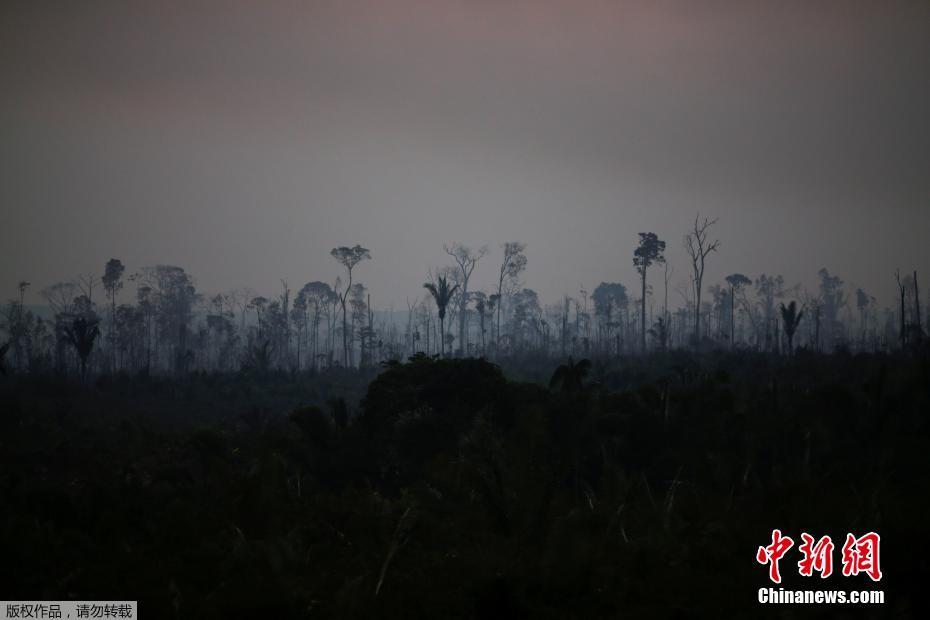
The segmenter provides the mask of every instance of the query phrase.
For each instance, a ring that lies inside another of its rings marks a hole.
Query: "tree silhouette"
[[[614,327],[620,327],[616,338],[617,342],[617,352],[619,356],[622,337],[623,314],[628,310],[628,298],[626,288],[622,283],[601,282],[595,289],[591,295],[595,310],[595,315],[600,319],[598,325],[603,325],[606,331],[607,349],[608,355],[610,351],[611,334]]]
[[[105,290],[111,302],[109,330],[110,364],[112,370],[116,370],[115,345],[115,331],[116,301],[118,292],[122,287],[121,279],[124,272],[125,268],[121,261],[117,259],[111,259],[106,263],[105,272],[101,279]]]
[[[434,299],[438,309],[438,314],[441,324],[440,331],[442,356],[445,357],[445,350],[444,343],[445,339],[444,322],[446,314],[446,309],[451,300],[453,295],[458,287],[457,285],[449,287],[447,279],[443,276],[439,276],[437,280],[438,286],[431,283],[424,283],[423,286],[430,292]]]
[[[705,268],[705,262],[708,255],[718,249],[720,244],[719,240],[709,241],[709,228],[716,223],[718,219],[710,220],[705,217],[702,221],[698,213],[695,218],[692,230],[685,235],[684,246],[692,262],[693,274],[692,282],[694,289],[695,312],[694,321],[694,337],[695,345],[700,344],[700,320],[702,285]]]
[[[917,272],[916,269],[913,273],[914,302],[915,318],[915,335],[919,342],[923,337],[923,331],[921,321],[921,312],[919,298],[919,293]]]
[[[503,244],[504,256],[499,272],[499,281],[497,293],[497,307],[496,336],[495,353],[499,354],[501,334],[501,314],[503,302],[504,286],[505,281],[509,281],[512,286],[516,287],[520,273],[526,268],[527,258],[524,253],[526,248],[526,244],[515,242],[508,242]]]
[[[654,263],[663,263],[665,259],[663,254],[666,246],[665,241],[659,240],[655,232],[639,233],[639,246],[635,249],[633,263],[641,277],[642,288],[641,311],[641,351],[644,355],[646,351],[646,284],[647,268]]]
[[[358,245],[350,248],[345,246],[332,249],[331,254],[335,259],[347,269],[348,275],[348,283],[339,298],[343,314],[343,338],[344,362],[347,366],[349,359],[348,352],[348,331],[347,308],[346,302],[352,288],[353,268],[363,260],[371,258],[370,251]]]
[[[181,267],[169,265],[157,265],[150,267],[144,267],[139,275],[140,282],[146,286],[140,287],[139,293],[148,288],[147,297],[151,305],[150,310],[156,322],[154,349],[156,360],[160,357],[159,352],[163,345],[171,343],[174,349],[171,358],[176,372],[183,372],[186,368],[189,327],[195,317],[194,306],[198,298],[192,277]]]
[[[895,277],[899,292],[900,300],[899,323],[899,336],[901,348],[905,348],[907,341],[906,318],[906,308],[905,304],[906,300],[906,283],[901,279],[900,270],[896,268],[895,273]]]
[[[94,343],[99,334],[98,319],[88,319],[84,317],[78,317],[72,320],[71,325],[64,327],[64,333],[68,341],[74,348],[77,353],[80,360],[80,371],[82,384],[86,383],[87,361],[93,349]]]
[[[840,277],[830,274],[826,268],[821,268],[818,273],[820,280],[820,297],[822,301],[822,318],[826,343],[830,350],[836,345],[840,311],[847,305],[847,299],[843,287],[844,282]]]
[[[561,391],[568,393],[574,393],[582,390],[584,379],[590,371],[591,363],[588,359],[582,359],[576,364],[570,356],[568,362],[557,367],[550,380],[549,384],[550,388],[560,387]]]
[[[735,307],[736,293],[745,286],[751,284],[752,280],[743,274],[735,273],[724,278],[729,285],[730,321],[730,347],[732,348],[735,344]]]
[[[318,337],[319,327],[327,308],[337,297],[330,284],[319,281],[314,281],[306,284],[302,287],[298,294],[301,304],[305,304],[306,311],[312,314],[307,321],[310,331],[310,354],[315,368],[319,354]]]
[[[493,311],[496,300],[493,294],[490,299],[485,292],[479,291],[472,294],[470,300],[474,303],[479,319],[479,324],[481,336],[481,348],[482,356],[486,355],[486,319]]]
[[[793,339],[794,335],[803,315],[803,311],[798,311],[797,305],[795,301],[791,301],[786,307],[784,303],[780,304],[780,311],[784,327],[785,334],[788,340],[789,355],[793,354]]]
[[[455,243],[450,247],[443,245],[443,250],[453,258],[460,272],[461,292],[459,306],[459,333],[458,337],[460,350],[464,356],[467,352],[466,331],[466,307],[469,300],[468,291],[468,286],[471,275],[478,261],[487,254],[488,249],[486,245],[475,251],[460,243]]]
[[[23,280],[18,283],[18,289],[20,293],[20,306],[22,307],[24,303],[24,297],[26,289],[31,286],[30,282]],[[915,274],[916,277],[916,271]]]

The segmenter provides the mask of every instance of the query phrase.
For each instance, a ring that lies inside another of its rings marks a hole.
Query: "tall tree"
[[[860,347],[864,349],[866,344],[866,336],[868,328],[868,314],[871,298],[863,289],[857,288],[855,293],[856,299],[856,305],[859,312],[860,332]]]
[[[772,331],[777,328],[777,323],[775,299],[784,297],[784,279],[781,275],[769,276],[765,274],[761,274],[755,283],[756,292],[762,304],[763,316],[761,324],[757,326],[762,330],[756,334],[758,343],[764,343],[764,350],[770,350],[774,343],[772,336]]]
[[[450,287],[445,276],[440,275],[437,279],[437,284],[429,283],[422,284],[431,294],[436,304],[440,321],[441,354],[444,358],[446,354],[444,343],[445,339],[444,321],[446,314],[446,309],[451,300],[453,295],[458,287],[458,284]]]
[[[820,280],[820,297],[822,301],[822,319],[825,330],[825,341],[830,350],[836,345],[840,310],[848,304],[843,286],[843,281],[840,277],[830,274],[826,268],[822,268],[818,273]]]
[[[30,282],[23,280],[18,283],[19,297],[18,303],[11,300],[6,314],[5,327],[8,334],[8,342],[13,349],[14,359],[14,365],[19,369],[23,368],[27,362],[29,343],[28,324],[30,315],[25,311],[24,300],[26,289],[31,286]]]
[[[733,348],[735,344],[735,306],[736,294],[744,287],[752,283],[748,277],[739,273],[735,273],[726,277],[725,279],[729,286],[730,326],[730,347]]]
[[[710,220],[705,217],[702,221],[699,214],[695,218],[692,230],[687,233],[684,240],[684,246],[692,262],[693,272],[692,282],[694,289],[694,336],[695,346],[700,344],[700,323],[702,284],[704,275],[706,259],[709,254],[717,250],[720,245],[719,240],[709,240],[709,228],[717,223],[717,219]]]
[[[349,247],[343,246],[332,249],[331,254],[336,260],[346,268],[348,275],[348,282],[339,298],[342,310],[344,362],[347,366],[349,361],[348,346],[348,329],[347,300],[352,288],[353,278],[353,269],[362,261],[371,258],[370,251],[357,244],[353,247]]]
[[[487,294],[481,291],[471,294],[471,300],[474,304],[477,313],[479,318],[479,323],[481,338],[481,345],[482,357],[486,355],[486,322],[488,315],[493,312],[494,306],[496,300],[494,294],[489,298]]]
[[[302,345],[306,337],[308,321],[308,301],[304,289],[300,289],[294,299],[290,313],[291,322],[294,326],[296,339],[296,368],[298,372],[302,369],[301,354]],[[312,350],[310,354],[312,359]]]
[[[485,245],[475,251],[460,243],[453,243],[451,247],[444,245],[443,250],[452,257],[460,272],[461,291],[459,297],[459,314],[458,318],[459,326],[458,342],[462,355],[467,355],[466,328],[466,307],[469,300],[468,293],[469,280],[478,261],[487,254],[488,249]]]
[[[782,302],[780,309],[785,334],[788,340],[789,355],[793,355],[793,338],[799,324],[803,315],[803,311],[798,311],[797,304],[793,299],[786,307]]]
[[[639,234],[639,245],[634,251],[633,263],[641,277],[642,292],[641,307],[641,351],[644,355],[646,351],[646,302],[647,268],[654,263],[665,263],[664,252],[666,245],[665,241],[659,240],[655,233],[648,232]]]
[[[525,254],[526,244],[515,242],[508,242],[502,245],[504,257],[499,270],[499,283],[497,293],[496,349],[499,356],[500,343],[501,314],[503,303],[504,285],[507,281],[513,289],[518,285],[519,275],[526,267],[527,261]]]
[[[905,303],[906,297],[906,283],[901,278],[899,269],[896,269],[895,274],[896,281],[899,291],[900,300],[899,323],[899,337],[902,349],[905,348],[907,341],[906,316],[906,307]]]
[[[620,283],[601,282],[595,289],[591,295],[594,306],[595,315],[598,319],[598,337],[601,342],[606,341],[606,353],[610,354],[613,330],[618,327],[623,328],[623,314],[627,312],[629,303],[626,287]],[[619,356],[622,334],[618,333],[617,337],[616,350]],[[604,340],[599,336],[604,333]]]
[[[299,293],[305,300],[307,311],[312,314],[308,322],[310,334],[310,354],[313,360],[312,364],[315,369],[318,363],[317,361],[320,354],[318,343],[320,325],[327,309],[337,296],[329,284],[319,281],[313,281],[304,285]]]
[[[106,293],[109,297],[111,306],[110,313],[109,332],[108,336],[110,351],[110,362],[111,370],[116,370],[115,345],[115,335],[116,303],[118,292],[122,287],[121,279],[124,272],[125,268],[120,260],[111,258],[105,265],[105,272],[101,279]]]
[[[921,317],[921,312],[919,298],[919,293],[917,271],[914,269],[913,276],[914,299],[915,319],[915,334],[917,339],[921,340],[923,336]]]
[[[168,264],[142,268],[141,281],[149,287],[157,324],[155,350],[157,356],[161,344],[167,342],[172,344],[174,349],[172,362],[175,372],[181,372],[186,369],[190,356],[187,346],[188,328],[193,318],[194,305],[198,298],[193,280],[182,268]]]

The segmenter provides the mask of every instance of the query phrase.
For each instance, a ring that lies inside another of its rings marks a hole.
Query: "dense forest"
[[[928,573],[927,558],[909,552],[928,516],[921,500],[930,490],[925,450],[930,406],[930,359],[923,331],[917,274],[896,274],[901,305],[883,309],[864,291],[848,292],[841,279],[822,268],[815,292],[786,284],[781,276],[731,274],[721,284],[705,285],[704,266],[721,245],[711,234],[714,221],[697,219],[687,236],[692,286],[676,309],[669,304],[665,241],[645,232],[631,260],[640,279],[634,287],[611,281],[546,307],[520,277],[528,263],[525,244],[503,245],[496,289],[472,291],[469,280],[477,261],[493,259],[486,248],[447,245],[451,266],[431,271],[421,293],[398,318],[375,310],[359,277],[371,251],[359,246],[332,249],[346,276],[265,297],[244,290],[204,296],[184,269],[160,264],[128,275],[120,260],[110,260],[101,274],[44,288],[45,307],[26,306],[27,281],[5,308],[0,427],[0,538],[3,591],[38,599],[138,599],[145,617],[178,618],[270,617],[435,618],[747,617],[797,617],[798,608],[755,606],[755,592],[769,583],[752,555],[772,531],[882,532],[885,606],[828,609],[829,617],[921,617],[925,604],[916,576]],[[862,577],[831,577],[829,588],[874,588]],[[788,570],[787,587],[812,587]]]
[[[181,376],[100,375],[87,387],[59,375],[17,374],[0,381],[0,496],[0,542],[4,555],[0,577],[3,593],[42,600],[139,600],[143,616],[165,618],[389,618],[798,617],[925,617],[926,554],[916,553],[927,518],[930,366],[927,355],[843,352],[827,355],[804,349],[791,358],[752,351],[685,352],[563,363],[554,369],[545,357],[497,366],[480,359],[438,359],[421,354],[377,369],[216,373],[196,372]],[[836,575],[815,584],[782,562],[785,588],[884,589],[885,605],[815,608],[757,605],[756,590],[772,584],[753,556],[776,526],[787,532],[881,532],[883,581]]]

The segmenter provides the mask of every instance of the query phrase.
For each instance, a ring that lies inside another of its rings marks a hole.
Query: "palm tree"
[[[424,287],[432,294],[438,309],[438,314],[441,325],[440,331],[442,356],[445,357],[444,336],[444,320],[446,313],[446,308],[450,302],[454,293],[458,289],[458,285],[449,288],[447,280],[444,276],[438,276],[438,286],[431,283],[424,283]]]
[[[786,308],[785,303],[780,304],[780,310],[785,334],[788,339],[788,345],[789,355],[793,354],[793,337],[800,322],[803,315],[803,311],[798,311],[797,305],[795,301],[791,301]]]
[[[567,364],[560,365],[555,371],[550,380],[550,389],[560,385],[562,391],[569,393],[581,391],[584,379],[590,370],[591,366],[591,362],[586,359],[580,360],[577,364],[573,362],[572,357],[569,357]]]
[[[73,320],[70,326],[67,326],[63,329],[67,339],[75,349],[79,357],[81,366],[80,370],[82,384],[86,383],[87,360],[91,353],[96,339],[100,332],[98,326],[99,320],[95,319],[88,319],[84,317],[78,317]]]

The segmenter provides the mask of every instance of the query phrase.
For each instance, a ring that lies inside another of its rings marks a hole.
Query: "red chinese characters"
[[[847,534],[846,541],[842,549],[842,559],[843,565],[842,572],[843,576],[853,576],[863,572],[876,582],[880,580],[882,576],[880,565],[879,551],[880,537],[876,532],[870,532],[857,539],[852,533]]]
[[[882,574],[880,563],[880,536],[873,531],[857,538],[853,533],[848,533],[842,549],[842,575],[848,577],[863,573],[876,582],[881,580]],[[797,563],[800,576],[810,577],[817,571],[823,579],[833,574],[833,554],[835,546],[830,536],[823,536],[818,539],[804,531],[801,535],[801,544],[797,547],[802,557]],[[757,549],[756,559],[758,563],[769,566],[769,579],[775,583],[782,583],[779,562],[794,545],[793,539],[782,534],[781,530],[773,529],[771,544]]]
[[[807,533],[801,533],[802,543],[798,550],[803,554],[803,558],[798,562],[800,576],[811,576],[815,570],[820,573],[821,578],[828,578],[833,573],[833,563],[832,556],[834,545],[829,535],[822,537],[815,543],[814,537]]]
[[[772,541],[770,545],[766,547],[759,547],[757,552],[756,559],[761,565],[769,564],[769,578],[775,583],[781,583],[781,577],[779,569],[779,561],[793,545],[794,541],[789,537],[783,537],[780,530],[774,529],[772,535]]]

